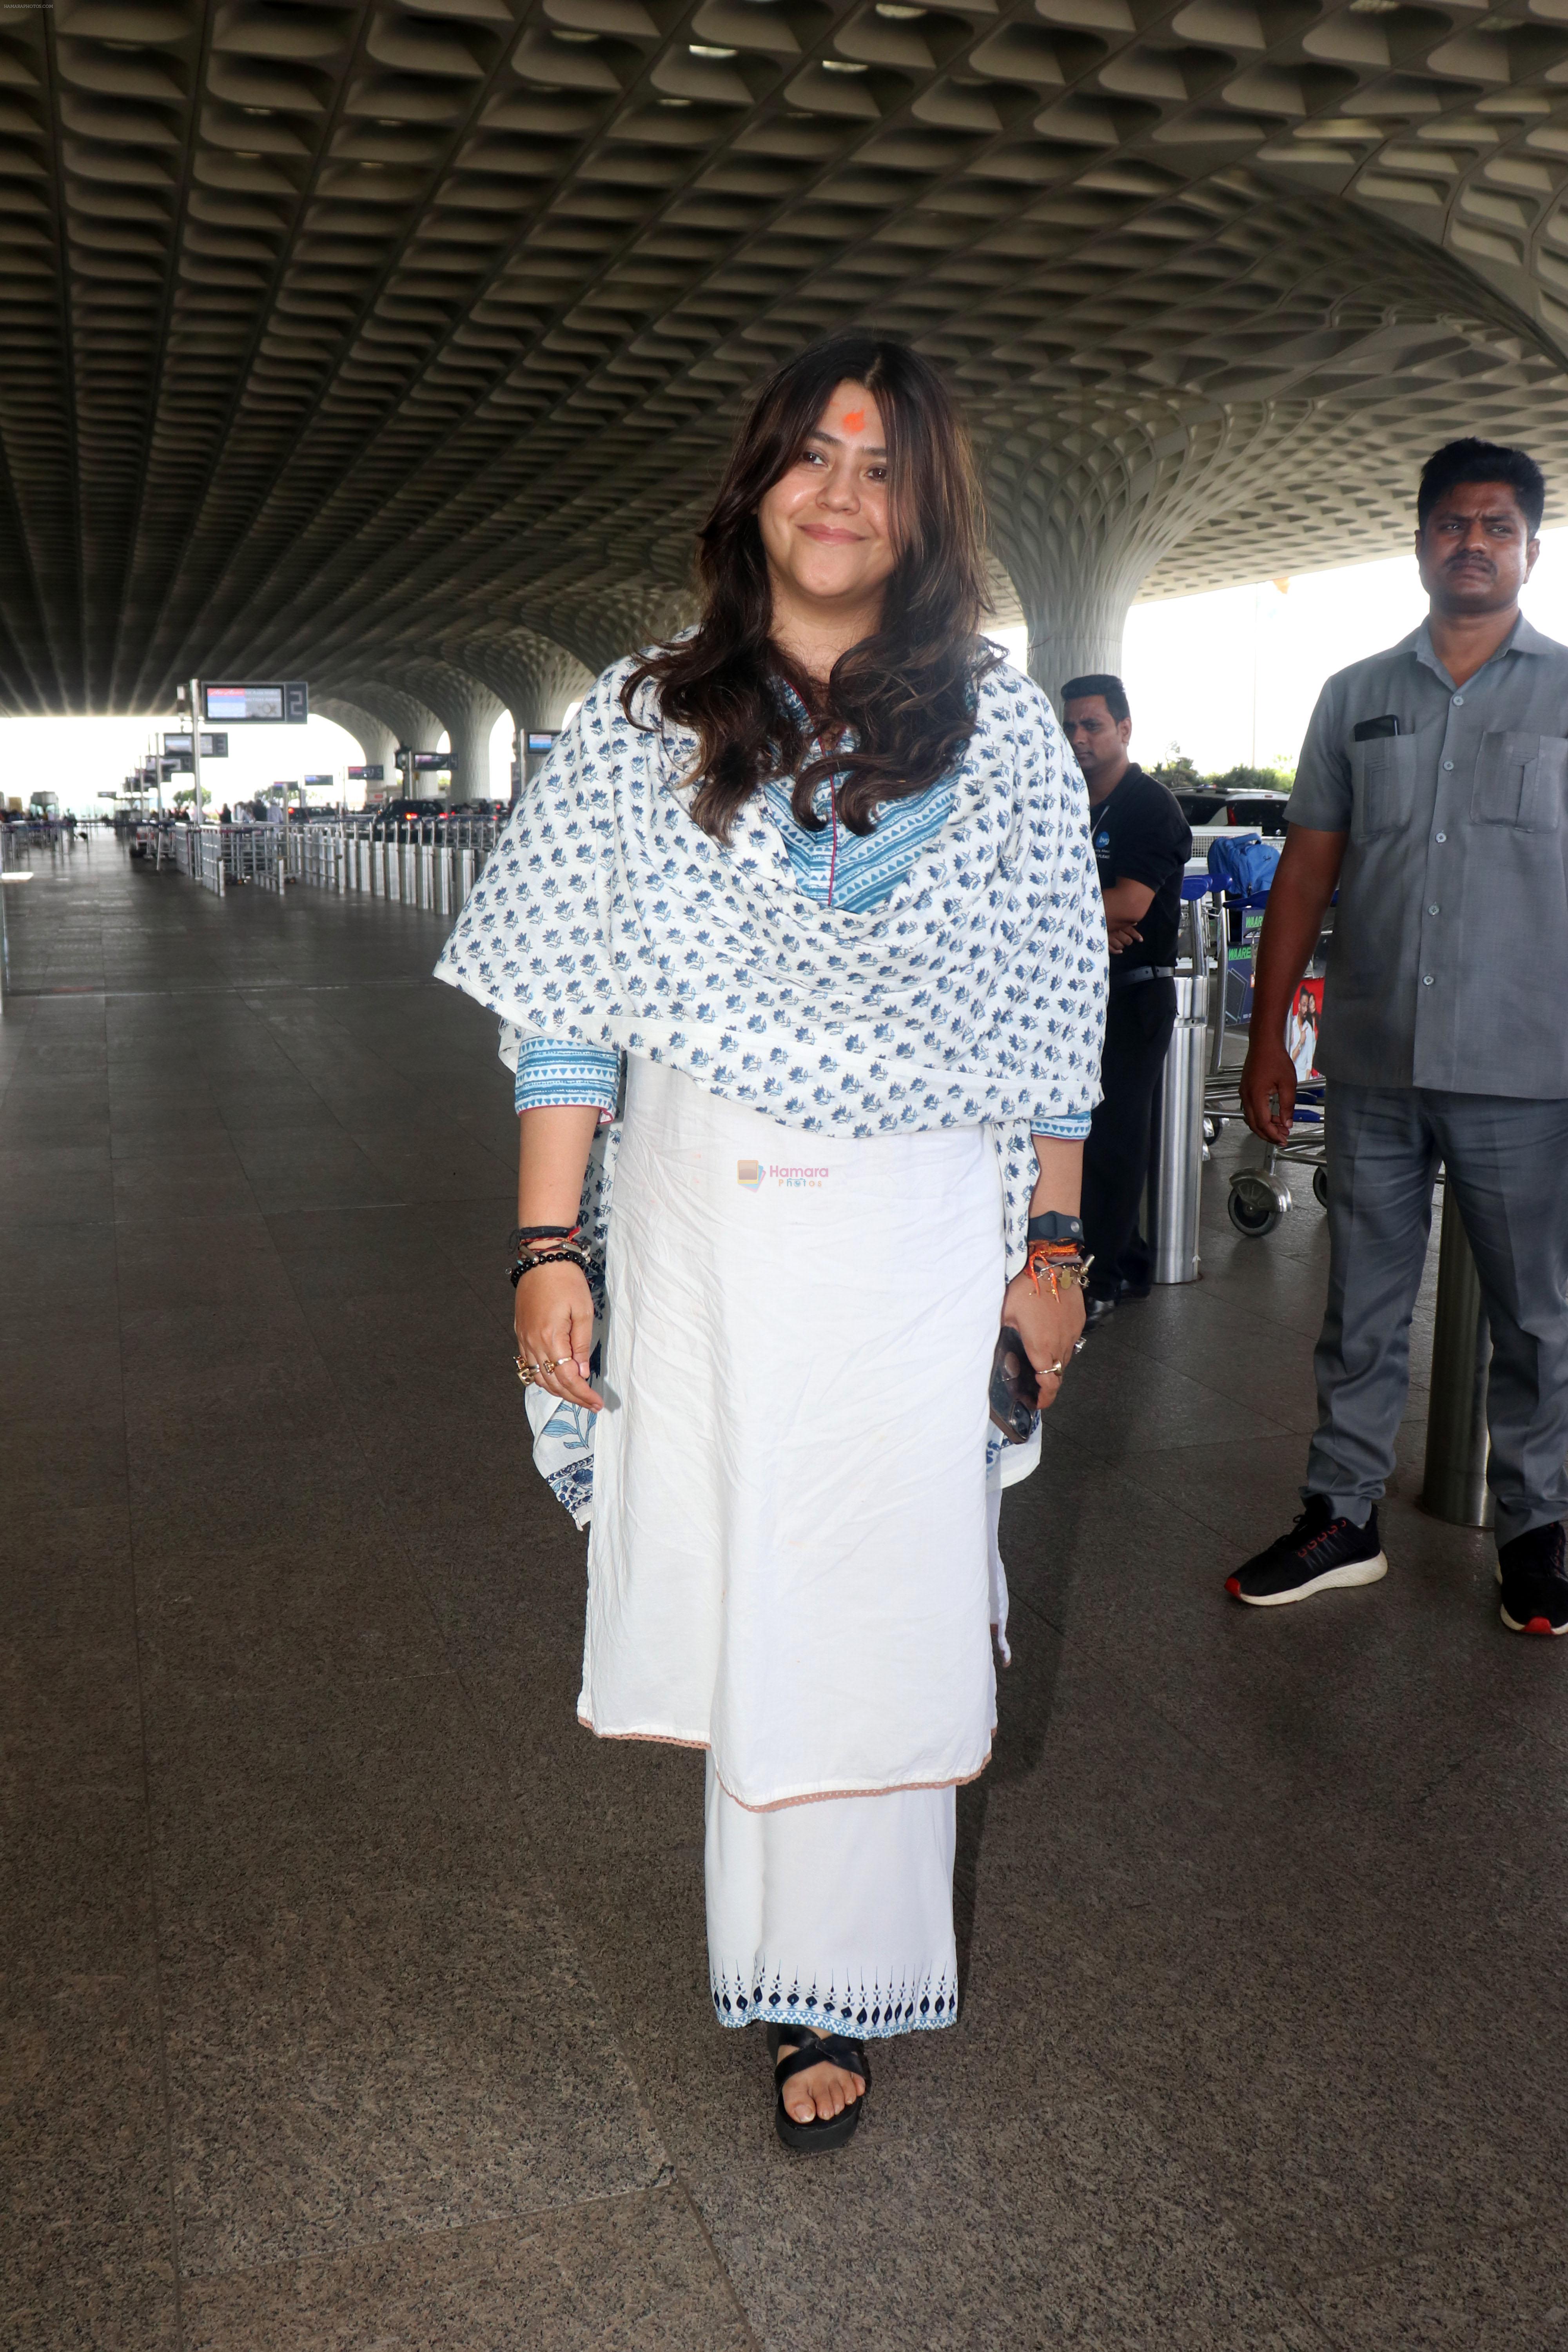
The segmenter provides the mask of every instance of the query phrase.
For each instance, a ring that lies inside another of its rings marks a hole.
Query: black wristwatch
[[[1083,1226],[1080,1219],[1056,1212],[1049,1212],[1043,1214],[1031,1216],[1028,1221],[1026,1237],[1030,1243],[1038,1242],[1083,1244]]]

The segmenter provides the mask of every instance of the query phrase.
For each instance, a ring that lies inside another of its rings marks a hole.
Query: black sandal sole
[[[826,2122],[818,2119],[808,2125],[798,2124],[789,2116],[780,2098],[775,2108],[775,2128],[781,2143],[795,2153],[826,2154],[845,2147],[858,2129],[865,2099],[864,2093],[838,2116]]]

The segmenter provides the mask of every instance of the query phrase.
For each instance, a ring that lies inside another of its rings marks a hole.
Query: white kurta
[[[870,1138],[795,1134],[669,1068],[632,1056],[607,1265],[606,1409],[599,1422],[581,1717],[596,1733],[708,1747],[719,1785],[741,1806],[762,1811],[823,1797],[952,1787],[984,1768],[994,1723],[985,1451],[987,1381],[1005,1278],[1002,1196],[995,1151],[984,1127]]]

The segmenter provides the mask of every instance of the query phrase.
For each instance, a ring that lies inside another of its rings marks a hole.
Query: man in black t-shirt
[[[1120,677],[1100,673],[1069,680],[1063,690],[1064,728],[1088,786],[1092,837],[1104,901],[1110,945],[1110,992],[1101,1067],[1102,1099],[1094,1111],[1084,1159],[1082,1214],[1086,1248],[1093,1256],[1086,1306],[1090,1327],[1110,1313],[1120,1299],[1145,1297],[1150,1287],[1149,1248],[1138,1230],[1139,1209],[1149,1163],[1152,1107],[1173,1027],[1175,1010],[1174,967],[1184,867],[1192,849],[1192,835],[1173,793],[1130,761],[1131,709]]]

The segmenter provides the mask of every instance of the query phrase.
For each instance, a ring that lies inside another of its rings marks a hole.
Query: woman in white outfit
[[[994,1539],[1000,1487],[1037,1458],[1038,1412],[1053,1402],[1082,1328],[1079,1169],[1098,1081],[1106,946],[1083,788],[1043,694],[976,635],[984,592],[979,505],[966,439],[935,370],[897,341],[848,332],[779,368],[750,405],[699,549],[703,618],[686,636],[605,672],[518,807],[444,954],[439,972],[500,1013],[521,1116],[515,1331],[539,1465],[591,1538],[581,1719],[599,1736],[674,1741],[707,1750],[707,1917],[716,2018],[769,2028],[781,2137],[798,2149],[841,2146],[860,2117],[869,2039],[952,2024],[958,2006],[952,1898],[956,1787],[984,1769],[994,1727],[994,1628],[1005,1654],[1005,1591]]]

